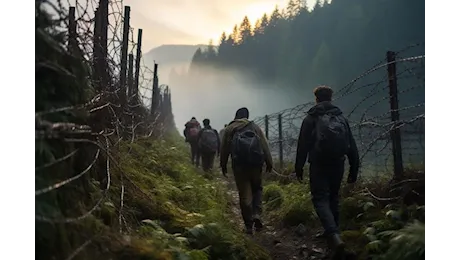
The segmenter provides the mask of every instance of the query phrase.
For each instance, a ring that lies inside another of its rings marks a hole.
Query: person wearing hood
[[[314,94],[316,98],[316,105],[309,110],[305,119],[303,120],[298,139],[295,169],[297,178],[301,181],[303,178],[303,169],[308,156],[309,168],[309,179],[313,205],[324,229],[324,236],[327,237],[330,247],[334,250],[336,254],[343,254],[345,247],[344,242],[340,239],[339,224],[339,192],[344,172],[344,167],[345,157],[347,155],[350,167],[347,181],[349,184],[356,182],[359,165],[359,159],[358,150],[347,120],[340,109],[331,103],[333,93],[332,89],[326,86],[320,86],[314,89]]]
[[[236,184],[239,194],[239,199],[241,212],[245,227],[246,234],[253,234],[253,228],[259,231],[264,227],[261,220],[262,206],[262,169],[265,162],[267,172],[271,172],[273,165],[272,157],[269,148],[268,142],[263,132],[258,125],[248,120],[249,112],[247,108],[241,108],[237,110],[234,120],[224,129],[222,140],[220,163],[223,175],[227,178],[227,164],[229,155],[231,155],[231,164]]]
[[[198,138],[199,152],[201,156],[203,169],[205,172],[209,172],[213,169],[215,154],[219,155],[220,150],[220,140],[218,132],[210,126],[210,119],[204,119],[203,122],[204,127],[200,131],[198,134]]]
[[[185,141],[189,143],[191,148],[191,158],[192,164],[194,164],[198,167],[199,167],[200,161],[200,157],[198,145],[198,134],[201,129],[201,125],[200,124],[196,119],[195,117],[192,117],[191,120],[186,123],[185,126],[183,133],[185,137]]]

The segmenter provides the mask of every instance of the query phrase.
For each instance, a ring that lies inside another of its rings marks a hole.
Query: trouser
[[[201,152],[202,166],[204,171],[211,171],[213,167],[214,163],[215,154],[217,153],[213,152],[203,152],[205,151]]]
[[[254,219],[259,219],[262,212],[262,167],[247,169],[239,167],[234,166],[233,169],[235,180],[239,194],[239,199],[241,212],[244,223],[246,227],[252,229],[253,225]]]
[[[198,168],[200,164],[200,155],[198,147],[198,142],[194,141],[192,141],[190,142],[191,152],[191,160],[192,164],[196,165]]]
[[[344,172],[344,162],[332,164],[324,165],[314,163],[310,164],[310,188],[312,196],[312,201],[318,216],[325,231],[325,235],[339,234],[339,192]]]

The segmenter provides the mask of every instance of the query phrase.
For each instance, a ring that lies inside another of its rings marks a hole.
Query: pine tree
[[[190,75],[193,76],[199,75],[200,71],[199,71],[201,66],[203,65],[205,58],[202,52],[201,48],[198,48],[194,54],[190,65],[189,72]]]
[[[286,10],[287,10],[288,19],[291,20],[298,16],[301,13],[307,10],[307,5],[306,0],[289,0]]]
[[[259,35],[263,34],[263,31],[261,25],[261,20],[259,19],[257,19],[254,26],[253,33],[253,34],[256,38],[258,34]]]
[[[238,32],[238,27],[236,24],[233,29],[232,33],[230,37],[231,39],[232,45],[237,45],[239,44],[241,39],[240,40],[239,30]]]
[[[268,27],[269,23],[269,19],[267,14],[265,12],[261,19],[261,28],[264,30]]]
[[[271,15],[270,18],[268,25],[270,27],[276,27],[279,23],[282,18],[282,16],[279,10],[278,5],[276,5],[274,10]]]
[[[207,48],[206,49],[206,58],[208,62],[210,61],[214,61],[214,60],[217,56],[216,48],[213,43],[213,40],[211,39],[208,44]]]
[[[248,42],[252,35],[252,32],[251,25],[247,16],[245,16],[240,26],[239,31],[239,38],[241,41],[241,43]]]

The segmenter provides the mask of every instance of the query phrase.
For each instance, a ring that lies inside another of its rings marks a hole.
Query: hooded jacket
[[[196,127],[200,130],[201,130],[201,126],[199,122],[195,119],[193,119],[189,121],[185,124],[185,128],[183,132],[183,133],[186,138],[187,141],[188,139],[189,129],[192,128]]]
[[[295,168],[296,172],[302,172],[307,158],[309,163],[314,163],[317,162],[313,148],[316,140],[316,135],[314,135],[315,124],[317,117],[326,114],[341,115],[343,114],[341,110],[330,102],[320,102],[310,109],[306,118],[303,120],[298,140]],[[349,139],[350,149],[346,155],[348,158],[350,166],[350,173],[349,178],[356,180],[359,166],[359,159],[358,150],[347,120],[346,120],[349,133]],[[331,162],[331,164],[336,163],[342,163],[345,159],[344,157],[335,162]]]
[[[236,119],[228,124],[228,125],[223,131],[222,141],[221,146],[221,151],[220,164],[222,168],[226,167],[228,160],[230,154],[233,136],[235,132],[243,128],[252,122],[245,118],[243,119]],[[264,153],[266,165],[272,167],[273,165],[272,157],[269,148],[268,142],[263,132],[257,124],[253,124],[255,133],[260,137],[260,142],[262,146],[262,149]]]

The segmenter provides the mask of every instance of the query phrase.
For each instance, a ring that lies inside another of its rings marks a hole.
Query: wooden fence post
[[[94,22],[93,45],[93,64],[92,62],[94,74],[93,72],[93,78],[97,90],[100,91],[102,87],[102,77],[103,73],[102,73],[100,65],[99,65],[102,58],[101,41],[101,10],[97,7],[94,16]]]
[[[127,78],[128,86],[128,101],[131,105],[133,99],[133,95],[134,91],[133,86],[133,74],[134,58],[133,54],[129,54],[128,57],[128,74]]]
[[[77,28],[75,17],[75,7],[71,6],[69,9],[69,17],[68,40],[68,48],[71,53],[74,54],[76,53],[77,37],[76,26]]]
[[[99,40],[100,48],[101,54],[100,52],[99,68],[102,74],[100,77],[101,79],[101,84],[106,90],[113,91],[109,73],[107,58],[108,52],[107,44],[108,36],[108,18],[109,0],[100,0],[98,10],[99,14],[99,18],[98,20],[100,24],[99,29]]]
[[[390,104],[391,114],[391,121],[394,123],[391,130],[390,135],[392,143],[392,148],[394,167],[394,179],[397,180],[401,179],[403,172],[403,161],[402,156],[401,137],[401,133],[399,127],[400,123],[398,97],[397,83],[396,70],[396,54],[392,51],[387,51],[387,68],[389,83]]]
[[[283,137],[282,130],[283,132],[282,125],[282,113],[278,114],[278,125],[279,131],[278,129],[279,135],[279,151],[280,169],[282,170],[284,166],[283,163]]]
[[[268,141],[269,135],[269,122],[268,115],[266,115],[265,118],[265,135]]]
[[[141,51],[142,37],[142,29],[138,29],[137,47],[136,52],[135,71],[134,82],[134,86],[133,90],[134,92],[133,94],[135,102],[137,103],[139,99],[138,97],[139,87],[140,66],[141,57],[142,53]]]
[[[121,60],[120,81],[120,97],[123,105],[126,101],[126,85],[127,67],[128,45],[128,41],[130,25],[130,6],[125,6],[124,15],[123,20],[124,18],[123,29],[123,38],[121,52]]]
[[[155,111],[157,103],[156,101],[158,97],[159,93],[158,94],[157,75],[158,65],[156,62],[154,65],[154,74],[152,92],[151,104],[151,108],[150,112],[152,116],[153,115]]]

